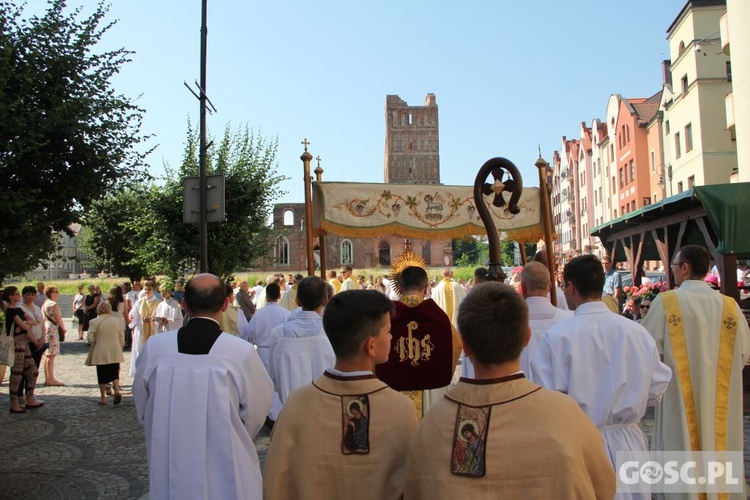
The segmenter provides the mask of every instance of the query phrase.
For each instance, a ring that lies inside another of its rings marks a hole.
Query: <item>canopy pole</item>
[[[545,238],[545,249],[547,256],[547,262],[550,275],[550,282],[554,287],[555,279],[555,268],[556,262],[554,256],[551,207],[547,182],[547,170],[549,166],[548,162],[543,159],[540,152],[539,158],[535,164],[539,172],[541,215]],[[557,300],[556,293],[550,293],[550,300],[553,306],[557,307]]]

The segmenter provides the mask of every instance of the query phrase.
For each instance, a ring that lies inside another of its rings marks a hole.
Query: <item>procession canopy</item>
[[[392,235],[397,235],[407,238],[440,239],[451,239],[471,235],[487,235],[486,230],[475,205],[473,187],[429,184],[396,184],[325,182],[314,182],[313,187],[313,231],[318,235],[321,231],[346,237],[371,238]],[[484,203],[491,212],[498,231],[505,233],[505,237],[520,242],[536,242],[543,237],[540,203],[540,189],[526,187],[518,203],[521,212],[514,215],[507,210],[507,206],[494,207],[491,197],[485,196]]]

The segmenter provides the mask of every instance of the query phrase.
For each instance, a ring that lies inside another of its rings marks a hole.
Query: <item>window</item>
[[[289,258],[290,254],[289,249],[289,243],[288,239],[284,236],[279,236],[276,240],[274,252],[275,261],[276,265],[286,266],[290,266]]]
[[[674,137],[675,139],[675,158],[680,158],[681,154],[680,134],[681,133],[677,132]]]
[[[682,182],[678,182],[677,185],[677,189],[678,193],[684,192],[683,191],[683,184]]]
[[[684,95],[687,93],[688,89],[688,79],[687,75],[685,75],[681,78],[681,82],[682,94]]]
[[[688,189],[693,188],[695,184],[695,179],[694,175],[688,177]]]
[[[622,189],[624,185],[624,170],[625,169],[621,168],[619,170],[619,188]]]
[[[732,78],[731,61],[726,61],[726,74],[727,80],[728,82],[732,82]]]
[[[686,142],[685,149],[687,153],[693,149],[692,132],[692,124],[690,123],[685,126],[685,140]]]
[[[391,266],[390,245],[388,241],[381,241],[379,244],[379,265],[384,266]]]
[[[652,149],[650,156],[650,161],[651,171],[654,172],[655,170],[655,153]]]
[[[409,113],[408,116],[408,124],[411,125],[413,124],[413,117],[412,113]]]
[[[340,245],[340,257],[341,265],[353,265],[353,245],[350,239],[343,239]]]
[[[632,159],[629,164],[630,168],[630,181],[633,181],[635,178],[635,169],[634,162]]]
[[[666,120],[665,123],[665,132],[667,135],[670,134],[670,127],[669,120]]]
[[[680,55],[684,52],[685,48],[685,44],[684,41],[680,41],[679,45],[678,46],[678,55]]]
[[[283,214],[283,225],[286,226],[293,226],[294,224],[294,214],[292,210],[285,210]]]
[[[647,206],[651,204],[651,198],[649,197],[644,197],[643,200],[643,206]]]

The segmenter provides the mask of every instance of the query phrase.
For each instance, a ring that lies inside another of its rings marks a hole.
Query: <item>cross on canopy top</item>
[[[304,146],[305,153],[306,152],[308,151],[308,147],[310,144],[310,143],[307,138],[303,138],[305,139],[300,143]]]

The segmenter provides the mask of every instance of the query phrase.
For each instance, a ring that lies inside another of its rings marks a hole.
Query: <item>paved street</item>
[[[130,353],[126,353],[121,372],[123,391],[122,404],[116,407],[110,403],[104,407],[97,405],[99,395],[95,367],[85,367],[84,362],[88,349],[87,343],[76,341],[77,333],[70,327],[68,341],[63,343],[56,370],[57,379],[67,384],[63,387],[44,387],[41,376],[36,395],[45,402],[44,407],[22,414],[10,414],[7,409],[8,374],[1,389],[3,394],[0,417],[0,498],[53,500],[58,499],[89,499],[100,498],[129,499],[148,498],[148,473],[143,429],[138,424],[132,399],[132,379],[128,376]],[[268,445],[268,431],[265,426],[255,441],[263,466]],[[750,418],[745,417],[746,473],[748,478]],[[648,435],[653,425],[652,408],[642,426]]]
[[[86,343],[77,341],[77,332],[69,328],[68,340],[62,344],[62,355],[57,357],[56,377],[66,385],[62,387],[44,387],[42,375],[35,394],[46,403],[42,408],[22,414],[9,414],[8,409],[8,373],[1,388],[0,423],[0,498],[53,500],[58,499],[93,499],[98,498],[129,499],[148,498],[148,474],[144,433],[137,421],[132,396],[132,379],[128,376],[130,353],[125,353],[126,362],[122,366],[123,399],[119,406],[112,405],[112,397],[106,407],[97,406],[99,395],[95,368],[83,365],[89,348]],[[263,462],[268,442],[268,433],[265,427],[256,440]]]

